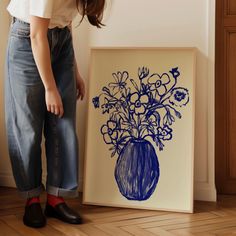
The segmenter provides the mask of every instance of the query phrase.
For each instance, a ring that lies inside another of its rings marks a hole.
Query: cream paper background
[[[86,141],[84,197],[83,202],[89,204],[123,207],[186,212],[193,212],[193,193],[194,125],[194,100],[195,56],[195,48],[93,48],[91,52],[89,86]],[[180,74],[176,87],[183,87],[189,89],[190,100],[186,107],[177,109],[182,115],[182,119],[176,119],[176,122],[170,126],[173,130],[173,135],[172,140],[164,142],[165,146],[163,151],[159,151],[155,144],[153,143],[159,161],[160,175],[156,189],[150,198],[144,201],[135,201],[127,200],[119,191],[114,175],[115,165],[118,157],[117,153],[112,159],[109,147],[103,140],[103,136],[100,132],[101,125],[106,124],[108,117],[107,113],[103,115],[101,108],[95,109],[92,102],[92,98],[100,94],[103,86],[107,86],[109,82],[114,82],[112,75],[113,72],[128,70],[130,76],[136,81],[138,80],[138,68],[143,66],[148,67],[151,73],[157,73],[161,74],[170,71],[172,68],[179,67]]]

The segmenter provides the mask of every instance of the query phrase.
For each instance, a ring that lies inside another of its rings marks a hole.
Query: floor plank
[[[21,235],[16,232],[18,231],[16,231],[6,224],[4,224],[6,223],[0,220],[0,235],[16,236],[20,236]]]

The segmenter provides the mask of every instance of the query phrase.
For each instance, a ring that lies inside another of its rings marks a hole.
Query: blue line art
[[[171,126],[176,120],[176,118],[181,119],[181,114],[178,110],[184,107],[189,103],[189,93],[188,89],[182,87],[178,87],[177,83],[180,78],[180,73],[178,67],[173,68],[169,71],[161,74],[155,73],[150,73],[149,68],[143,66],[138,68],[138,72],[137,79],[133,79],[127,71],[120,71],[112,73],[113,81],[104,86],[101,93],[97,96],[93,97],[92,101],[94,108],[102,110],[102,114],[108,117],[106,123],[102,125],[100,129],[104,142],[108,145],[111,152],[111,157],[118,155],[114,174],[120,193],[127,199],[141,201],[149,199],[156,188],[160,174],[159,164],[157,155],[154,146],[158,148],[159,151],[163,151],[165,142],[172,140],[173,134],[173,130]]]

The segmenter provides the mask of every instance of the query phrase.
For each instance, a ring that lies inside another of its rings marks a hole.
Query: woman
[[[46,185],[47,197],[45,216],[54,217],[71,224],[80,224],[82,220],[79,214],[66,205],[63,197],[77,197],[78,163],[78,152],[75,126],[76,120],[76,99],[84,97],[85,90],[83,81],[78,70],[74,56],[70,26],[79,9],[84,19],[85,14],[91,24],[98,27],[102,26],[101,20],[106,0],[11,0],[8,9],[13,18],[9,38],[6,62],[6,72],[5,105],[9,152],[14,176],[17,187],[23,197],[27,198],[23,220],[25,225],[32,227],[43,227],[47,223],[40,204],[39,195],[44,189],[41,179],[42,175],[41,158],[41,145],[42,131],[44,132],[47,163],[47,181]]]

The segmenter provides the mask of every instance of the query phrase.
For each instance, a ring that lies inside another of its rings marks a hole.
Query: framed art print
[[[87,123],[85,167],[83,198],[83,203],[88,204],[145,209],[185,212],[193,212],[193,174],[194,152],[194,111],[195,69],[196,53],[194,48],[91,48]]]

